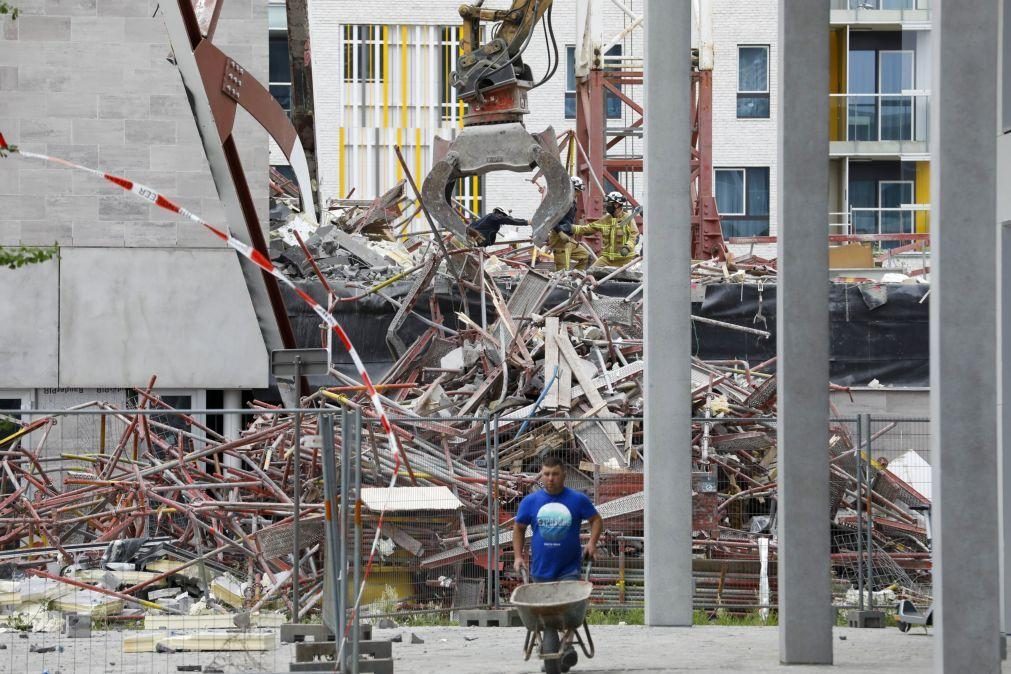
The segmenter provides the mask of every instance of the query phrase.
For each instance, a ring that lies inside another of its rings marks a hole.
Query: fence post
[[[300,620],[298,615],[300,601],[298,584],[299,576],[298,569],[301,565],[301,561],[302,473],[302,416],[300,412],[295,412],[295,428],[294,447],[291,454],[292,498],[294,509],[294,519],[291,530],[291,544],[294,563],[291,567],[291,621],[297,624]],[[295,358],[295,388],[298,388],[300,359]],[[296,405],[301,406],[301,400],[296,397]]]
[[[334,451],[334,434],[332,413],[320,412],[319,416],[324,493],[326,504],[324,512],[327,526],[325,539],[328,563],[323,564],[330,583],[330,591],[324,599],[332,608],[338,624],[336,637],[338,644],[341,637],[339,627],[340,617],[343,613],[343,607],[340,603],[339,589],[342,575],[338,565],[339,556],[338,547],[339,527],[335,518],[338,511],[337,478]]]
[[[493,578],[494,594],[492,607],[496,609],[500,607],[501,585],[500,569],[501,557],[501,550],[499,530],[499,503],[498,499],[499,463],[500,441],[499,430],[500,414],[494,414],[494,450],[492,455],[493,465],[493,479],[491,491],[492,497],[492,512],[494,520],[495,534],[492,540],[494,546],[493,569]]]
[[[857,560],[857,576],[859,597],[858,606],[859,611],[864,611],[864,586],[863,563],[863,537],[862,508],[861,503],[863,488],[862,448],[864,439],[863,424],[863,415],[858,415],[856,419],[857,428],[856,439],[855,465],[856,483],[856,518]]]
[[[362,417],[360,408],[355,408],[352,427],[353,435],[353,457],[352,462],[354,469],[354,497],[353,501],[349,498],[347,502],[354,505],[354,596],[357,598],[361,592],[361,547],[362,537],[361,514],[361,462],[362,440]],[[360,660],[360,607],[356,606],[354,612],[352,662],[352,674],[359,674]]]
[[[871,415],[866,413],[862,415],[864,420],[867,454],[867,460],[865,464],[867,491],[866,511],[867,515],[866,540],[867,558],[867,574],[868,610],[874,610],[873,586],[873,543],[872,534],[873,530],[872,507],[872,497],[873,487],[871,482],[872,450],[872,440],[873,434],[871,426]]]
[[[340,572],[340,582],[338,592],[338,632],[337,636],[338,652],[344,653],[337,664],[339,672],[348,672],[347,663],[350,658],[349,649],[345,640],[345,648],[341,652],[340,645],[347,635],[347,583],[348,579],[347,546],[347,510],[350,476],[348,471],[350,450],[353,440],[353,430],[348,407],[342,407],[341,414],[342,431],[341,436],[340,493],[338,516],[340,533],[338,548],[338,556]]]
[[[493,540],[497,535],[497,527],[493,521],[493,509],[492,505],[494,497],[492,469],[492,454],[493,450],[491,432],[490,421],[487,415],[484,420],[486,475],[487,517],[487,531],[488,545],[486,549],[486,602],[490,607],[494,593],[493,566]]]

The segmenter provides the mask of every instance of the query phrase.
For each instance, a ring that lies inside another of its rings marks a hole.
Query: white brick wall
[[[713,167],[769,167],[770,195],[770,235],[776,236],[778,225],[775,212],[778,206],[777,191],[777,107],[778,13],[776,0],[718,0],[713,3],[713,35],[715,58],[713,77]],[[769,45],[770,118],[766,119],[737,119],[738,45]],[[756,246],[756,253],[762,255],[775,255],[775,246]]]
[[[163,192],[214,223],[224,220],[178,71],[166,58],[170,50],[162,16],[155,16],[158,0],[95,0],[76,2],[17,0],[22,16],[16,21],[0,18],[0,125],[10,142],[31,150],[70,159],[137,180]],[[89,176],[25,161],[6,161],[0,168],[0,245],[59,243],[63,246],[97,246],[219,247],[220,243],[198,227]],[[266,0],[230,0],[224,4],[215,43],[266,83],[267,63]],[[238,114],[235,137],[261,219],[266,217],[267,136],[247,114]]]

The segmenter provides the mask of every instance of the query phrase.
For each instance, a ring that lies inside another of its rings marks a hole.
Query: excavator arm
[[[537,169],[543,173],[547,186],[542,202],[531,219],[532,237],[538,244],[545,241],[551,229],[568,211],[573,195],[568,173],[560,160],[556,136],[551,126],[537,134],[528,133],[523,124],[523,117],[528,112],[527,91],[536,86],[529,66],[523,63],[522,56],[538,23],[547,16],[550,35],[550,10],[553,0],[514,0],[508,9],[483,8],[484,0],[458,8],[462,18],[461,53],[452,79],[459,99],[467,104],[463,128],[452,142],[436,138],[435,163],[423,183],[422,196],[436,221],[465,242],[468,226],[452,203],[453,187],[460,178],[483,175],[496,170],[527,172]],[[491,39],[483,45],[480,41],[482,22],[496,22]],[[555,44],[555,65],[540,82],[546,81],[557,67],[557,48]]]
[[[522,54],[529,43],[536,25],[550,9],[553,0],[514,0],[510,9],[483,9],[483,1],[472,5],[463,5],[458,9],[463,21],[461,40],[461,51],[454,74],[454,83],[460,99],[467,103],[469,107],[465,123],[492,123],[498,121],[519,121],[526,112],[526,93],[534,85],[531,69],[522,62]],[[480,44],[482,22],[496,22],[491,41]]]

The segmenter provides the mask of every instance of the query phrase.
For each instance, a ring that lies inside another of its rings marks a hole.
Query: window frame
[[[575,84],[575,44],[567,44],[565,47],[566,68],[565,73],[565,85],[563,109],[564,119],[576,119],[578,107],[577,94],[577,89],[569,89],[569,78],[570,74],[569,70],[570,56],[571,53],[572,73],[572,79]],[[572,102],[572,110],[571,115],[568,109],[570,99]]]
[[[877,68],[876,76],[877,116],[877,141],[883,140],[883,124],[885,112],[884,97],[892,97],[899,99],[908,96],[902,93],[903,89],[898,92],[883,92],[884,68],[885,55],[898,54],[909,54],[909,61],[910,89],[916,89],[916,55],[914,49],[883,49],[876,52]],[[908,95],[910,108],[909,115],[909,125],[910,141],[915,134],[916,124],[916,106],[914,97]],[[908,139],[897,139],[901,142]]]
[[[714,167],[713,172],[713,190],[714,198],[716,198],[716,173],[723,171],[733,171],[740,172],[742,176],[742,194],[741,201],[744,208],[744,212],[727,212],[719,211],[720,216],[737,217],[747,217],[748,213],[747,184],[748,177],[747,167]],[[717,198],[717,209],[719,207]]]
[[[739,166],[714,167],[713,174],[714,196],[715,194],[716,172],[721,170],[738,171],[743,173],[742,189],[743,193],[743,213],[725,213],[719,210],[718,201],[717,207],[721,220],[721,227],[724,237],[728,238],[736,236],[767,236],[771,230],[772,217],[771,166]],[[750,191],[756,184],[765,186],[765,208],[763,213],[756,212]],[[755,172],[762,172],[761,176],[756,177]]]
[[[737,119],[771,119],[771,44],[737,44],[737,66],[736,103],[735,115]],[[765,78],[766,82],[764,90],[741,90],[741,55],[742,49],[763,49],[765,53]],[[768,115],[751,115],[741,116],[740,111],[740,100],[745,99],[764,99],[768,102]]]
[[[290,115],[291,109],[291,99],[292,89],[291,72],[290,53],[288,53],[286,44],[287,63],[288,81],[272,81],[270,77],[270,64],[268,63],[268,90],[281,107]],[[273,92],[274,87],[286,87],[288,92],[288,105],[286,108]],[[269,36],[269,43],[282,38],[287,44],[287,31],[282,32],[277,30],[271,30]],[[268,48],[268,60],[271,52]]]
[[[376,23],[341,23],[342,35],[341,71],[343,84],[382,84],[385,79],[385,55],[382,47],[384,29],[390,24]]]
[[[571,62],[572,66],[571,75],[575,85],[575,44],[565,44],[565,57],[566,61],[564,103],[563,114],[565,119],[577,119],[578,103],[577,97],[578,93],[577,88],[569,89],[570,72],[569,67],[571,54]],[[605,91],[603,98],[605,120],[622,119],[622,100],[611,91]],[[623,56],[623,46],[619,43],[611,46],[605,56]],[[611,114],[608,108],[611,101],[617,101],[615,114]],[[572,103],[572,110],[571,115],[568,109],[570,99]],[[614,68],[609,68],[605,66],[604,70],[613,70]],[[620,91],[620,85],[616,85]]]

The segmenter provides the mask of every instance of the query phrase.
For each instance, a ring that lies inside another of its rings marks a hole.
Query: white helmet
[[[615,203],[619,205],[624,206],[627,204],[627,200],[620,192],[616,191],[612,191],[606,195],[605,202]]]
[[[571,179],[573,189],[577,192],[582,192],[585,188],[584,182],[581,178],[577,176],[573,176]]]

